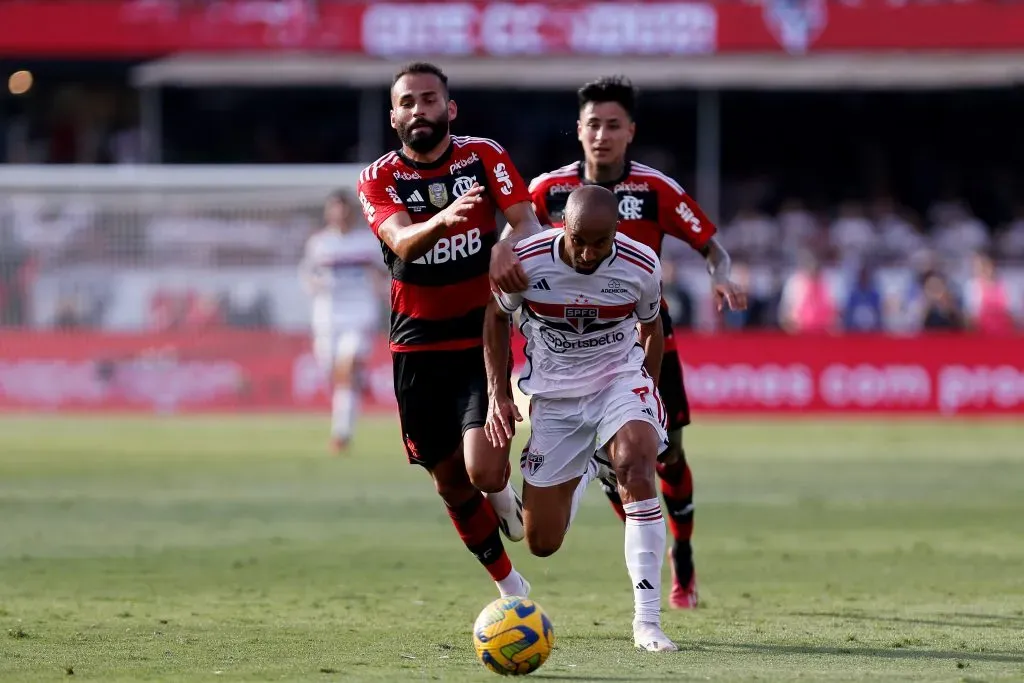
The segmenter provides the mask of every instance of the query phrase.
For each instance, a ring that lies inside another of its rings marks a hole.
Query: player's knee
[[[501,468],[496,467],[479,463],[467,463],[467,467],[470,480],[475,488],[486,493],[494,493],[502,491],[505,487],[507,480],[507,467]]]
[[[655,455],[651,448],[652,444],[641,434],[630,434],[618,439],[616,454],[615,469],[619,484],[625,491],[645,490],[653,485],[655,473]]]
[[[467,502],[476,494],[476,490],[463,468],[461,471],[451,467],[439,467],[431,471],[437,493],[449,507],[456,507]]]
[[[527,528],[526,533],[526,540],[528,548],[532,555],[539,557],[548,557],[554,554],[561,546],[564,538],[564,534],[554,533],[549,529],[535,529]]]

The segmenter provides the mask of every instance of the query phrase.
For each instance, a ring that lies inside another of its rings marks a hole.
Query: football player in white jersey
[[[359,399],[359,373],[362,361],[370,350],[373,338],[379,327],[385,279],[384,265],[379,243],[371,232],[356,223],[359,213],[351,195],[341,189],[329,195],[324,208],[325,226],[308,239],[299,274],[313,300],[312,325],[314,354],[332,388],[332,445],[339,453],[347,448],[352,437]]]
[[[661,266],[653,250],[616,232],[619,204],[612,191],[592,184],[572,191],[565,209],[564,229],[549,230],[519,243],[516,250],[531,285],[520,294],[497,293],[485,317],[484,336],[489,388],[489,413],[485,431],[495,446],[505,446],[514,434],[514,423],[521,418],[510,396],[507,375],[510,317],[518,309],[528,363],[520,375],[519,388],[530,397],[531,436],[522,457],[524,521],[527,543],[533,555],[548,556],[558,550],[589,482],[598,476],[599,465],[594,451],[607,452],[617,479],[627,518],[625,528],[625,558],[634,594],[634,641],[637,648],[654,652],[679,649],[660,629],[661,573],[667,535],[655,479],[656,458],[667,448],[666,413],[657,390],[664,339],[660,320]]]

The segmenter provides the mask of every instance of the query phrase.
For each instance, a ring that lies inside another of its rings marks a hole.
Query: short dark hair
[[[578,102],[580,110],[589,103],[615,102],[622,106],[632,120],[634,118],[638,91],[626,76],[605,76],[583,85],[578,91]]]
[[[403,76],[414,74],[427,74],[435,76],[442,82],[446,96],[448,93],[448,78],[441,68],[433,63],[425,62],[412,62],[403,66],[394,76],[392,84],[392,89]]]

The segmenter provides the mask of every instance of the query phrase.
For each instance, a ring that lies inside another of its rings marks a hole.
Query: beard
[[[423,154],[435,148],[449,132],[449,123],[447,112],[444,112],[437,121],[431,121],[427,119],[415,119],[405,124],[399,125],[396,131],[401,142],[415,152]]]

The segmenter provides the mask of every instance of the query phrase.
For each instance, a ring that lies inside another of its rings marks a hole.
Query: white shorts
[[[327,373],[331,373],[340,360],[351,358],[360,359],[364,357],[370,352],[373,336],[370,330],[358,328],[336,328],[330,331],[319,331],[313,335],[313,352],[319,366]]]
[[[530,411],[531,435],[521,457],[521,469],[525,481],[536,487],[550,487],[567,482],[584,474],[590,460],[598,449],[602,449],[626,423],[633,421],[647,422],[655,428],[660,441],[659,454],[667,447],[666,412],[655,383],[646,373],[621,375],[594,395],[576,398],[554,398],[532,397]]]

